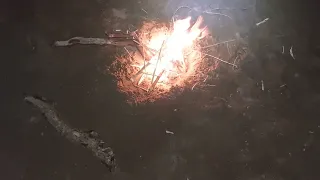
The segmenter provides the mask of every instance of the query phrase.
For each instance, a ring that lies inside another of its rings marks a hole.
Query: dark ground
[[[320,72],[319,18],[316,16],[317,4],[311,2],[301,2],[269,0],[257,0],[255,8],[243,11],[238,9],[228,13],[236,20],[236,26],[225,29],[215,28],[215,35],[228,38],[227,31],[238,32],[243,36],[247,35],[251,54],[242,61],[240,70],[234,71],[228,66],[222,66],[215,74],[217,78],[211,81],[218,86],[208,90],[187,91],[175,99],[158,101],[152,104],[137,106],[131,106],[126,103],[126,97],[118,92],[113,77],[105,73],[105,69],[114,59],[114,48],[102,47],[77,46],[70,48],[51,48],[53,40],[63,40],[74,36],[103,37],[105,29],[110,29],[110,24],[117,24],[111,17],[111,8],[127,8],[130,14],[143,14],[140,10],[141,6],[148,11],[168,14],[180,3],[173,3],[164,8],[161,3],[150,0],[140,2],[123,0],[106,2],[102,0],[91,1],[79,0],[37,0],[23,1],[13,0],[2,3],[0,7],[1,67],[1,122],[0,179],[89,180],[108,179],[207,180],[263,180],[311,180],[320,179],[320,139],[320,83],[318,79]],[[64,119],[73,126],[82,129],[93,129],[100,133],[101,137],[114,149],[121,172],[112,175],[85,149],[75,145],[60,137],[35,109],[23,102],[24,93],[41,95],[56,102],[56,107]],[[233,0],[217,1],[212,0],[211,4],[227,7],[247,7],[255,1]],[[271,19],[257,28],[249,28],[266,17]],[[292,45],[295,59],[290,56],[289,49]],[[139,22],[138,16],[127,19]],[[265,91],[261,91],[261,79],[264,83]],[[175,135],[165,134],[166,130],[172,131]],[[285,54],[280,53],[285,45]]]

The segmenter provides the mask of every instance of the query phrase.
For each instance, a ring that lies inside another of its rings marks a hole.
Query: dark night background
[[[320,53],[320,24],[318,13],[320,6],[314,1],[264,0],[203,0],[199,1],[177,0],[168,2],[157,0],[67,0],[9,0],[1,2],[0,6],[1,106],[0,111],[1,118],[0,179],[7,180],[25,179],[68,180],[134,179],[179,180],[313,180],[320,179]],[[126,103],[126,97],[117,91],[114,78],[105,72],[107,66],[114,60],[115,48],[111,47],[79,46],[68,48],[55,48],[51,46],[54,41],[67,39],[75,36],[94,37],[104,37],[104,30],[140,21],[141,8],[145,9],[151,14],[167,16],[180,4],[195,2],[199,5],[208,4],[236,8],[231,11],[223,11],[235,19],[235,25],[226,29],[212,28],[216,37],[226,37],[235,35],[227,32],[238,32],[247,38],[250,55],[242,61],[240,70],[234,71],[227,66],[223,66],[214,73],[220,77],[211,81],[217,86],[204,92],[187,90],[175,99],[166,99],[145,105],[131,106]],[[74,127],[97,131],[107,144],[114,149],[120,172],[112,174],[85,149],[69,142],[58,134],[37,110],[23,101],[24,94],[38,94],[55,102],[57,109],[63,118]],[[125,21],[112,18],[111,8],[127,9],[129,15]],[[253,27],[255,23],[269,17],[269,21],[258,27]],[[255,2],[255,6],[244,10],[240,9]],[[289,49],[292,45],[295,59],[290,56]],[[265,90],[261,91],[261,80],[264,80]],[[173,131],[174,135],[166,134],[166,130]],[[286,53],[281,54],[283,45]]]

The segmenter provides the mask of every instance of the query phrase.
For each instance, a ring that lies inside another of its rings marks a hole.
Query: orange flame
[[[185,63],[186,65],[185,56],[186,54],[198,39],[205,37],[208,33],[207,27],[201,28],[203,22],[203,18],[200,16],[197,20],[192,26],[191,21],[191,17],[180,20],[174,21],[172,32],[165,32],[161,31],[151,37],[150,41],[146,44],[148,48],[156,50],[157,53],[148,60],[146,61],[150,64],[144,69],[144,74],[140,81],[149,81],[151,84],[159,82],[167,83],[170,79],[170,77],[174,76],[182,72],[186,68]]]

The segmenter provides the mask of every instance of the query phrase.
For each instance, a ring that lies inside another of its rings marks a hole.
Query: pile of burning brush
[[[187,87],[191,88],[196,83],[203,80],[207,76],[207,72],[216,68],[216,61],[208,60],[202,48],[210,43],[211,38],[207,38],[209,34],[207,27],[203,25],[203,19],[200,15],[196,20],[192,21],[191,17],[179,20],[173,21],[167,24],[153,21],[144,22],[140,29],[129,34],[136,44],[135,48],[124,47],[125,53],[117,57],[117,59],[112,65],[110,69],[112,74],[117,78],[119,90],[129,95],[132,101],[137,103],[147,101],[153,101],[159,98],[168,96],[173,89],[183,89]]]

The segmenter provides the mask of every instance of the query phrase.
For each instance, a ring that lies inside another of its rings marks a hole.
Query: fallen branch
[[[110,172],[114,172],[116,168],[116,164],[115,155],[113,151],[110,147],[104,147],[104,142],[98,138],[98,133],[93,131],[87,131],[87,132],[76,129],[71,128],[60,119],[57,112],[52,105],[49,104],[43,99],[31,96],[27,96],[24,100],[30,103],[41,111],[50,124],[54,127],[59,134],[75,144],[79,144],[88,149],[92,151],[92,154],[98,158],[109,170]]]
[[[70,46],[78,44],[85,45],[98,45],[102,46],[107,45],[121,46],[136,45],[134,41],[130,40],[126,40],[118,41],[109,39],[99,38],[93,38],[77,37],[73,37],[73,38],[63,41],[55,41],[53,45],[57,47],[61,47]]]

